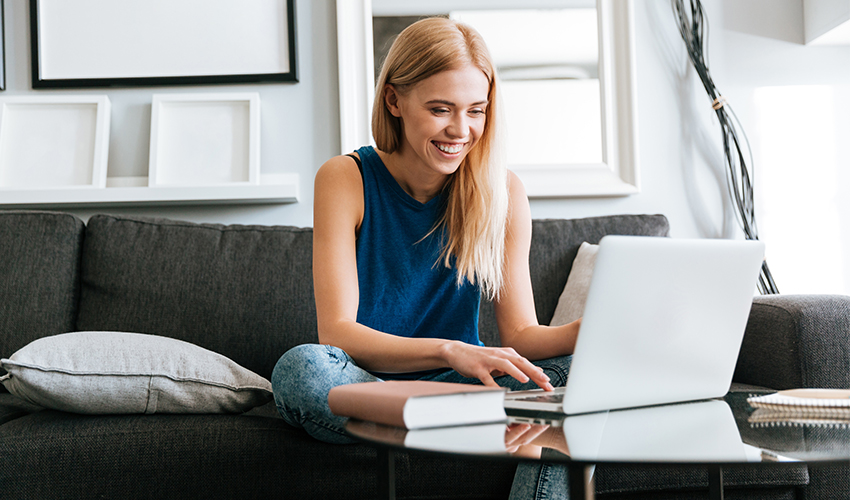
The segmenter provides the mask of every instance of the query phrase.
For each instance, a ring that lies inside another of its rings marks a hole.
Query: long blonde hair
[[[473,284],[477,283],[487,298],[497,298],[504,282],[506,224],[508,211],[507,173],[504,154],[503,123],[498,81],[494,65],[482,37],[469,25],[443,18],[426,18],[411,25],[398,36],[390,49],[377,82],[372,117],[372,130],[377,148],[386,153],[392,153],[400,147],[403,131],[401,120],[391,114],[384,101],[386,84],[392,84],[398,93],[404,94],[414,85],[435,74],[470,64],[480,68],[489,81],[488,102],[485,125],[482,135],[446,183],[448,201],[445,212],[434,229],[447,229],[440,260],[449,268],[454,257],[460,286],[465,278]]]

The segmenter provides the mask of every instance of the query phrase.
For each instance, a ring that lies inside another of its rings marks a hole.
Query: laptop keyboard
[[[534,402],[551,403],[562,403],[564,394],[563,392],[558,392],[554,393],[547,393],[539,395],[535,395],[518,398],[515,400],[520,401]]]

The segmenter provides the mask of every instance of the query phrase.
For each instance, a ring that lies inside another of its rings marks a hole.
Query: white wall
[[[312,178],[319,164],[339,152],[335,0],[297,0],[299,84],[32,91],[30,82],[29,23],[27,3],[21,0],[6,1],[7,95],[25,93],[107,93],[114,104],[108,169],[118,175],[147,175],[151,94],[158,92],[258,91],[262,101],[262,172],[267,173],[296,172],[301,178],[299,203],[286,205],[195,207],[161,207],[79,210],[72,211],[83,217],[99,212],[151,215],[203,222],[311,226]],[[532,200],[533,217],[569,218],[622,213],[664,213],[670,220],[674,237],[736,237],[740,234],[728,203],[718,131],[710,104],[689,63],[668,0],[635,0],[640,165],[642,192],[626,198]],[[764,81],[796,81],[810,77],[850,82],[850,47],[813,49],[799,44],[795,29],[803,0],[703,0],[710,25],[710,63],[717,85],[735,107],[745,127],[749,127],[752,89]]]
[[[735,0],[723,0],[725,68],[737,114],[745,126],[754,150],[757,173],[756,205],[761,239],[767,244],[767,258],[782,293],[850,293],[850,140],[850,46],[803,45],[803,2],[799,0],[748,0],[745,5]]]

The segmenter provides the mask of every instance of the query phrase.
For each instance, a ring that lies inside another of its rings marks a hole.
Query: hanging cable
[[[726,168],[727,186],[739,224],[748,240],[759,240],[755,212],[753,190],[752,152],[742,127],[731,107],[716,87],[711,77],[707,63],[707,41],[708,23],[704,17],[700,0],[689,0],[690,8],[686,11],[685,0],[672,0],[681,36],[686,45],[689,57],[707,93],[720,125],[723,139],[723,150]],[[758,287],[760,294],[779,294],[765,259],[759,277]]]

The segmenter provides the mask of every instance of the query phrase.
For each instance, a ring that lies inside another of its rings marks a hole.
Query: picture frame
[[[195,94],[153,94],[151,132],[148,187],[185,186],[214,186],[259,185],[260,178],[260,98],[258,93],[199,93]]]
[[[295,0],[253,0],[249,2],[234,2],[230,0],[148,0],[144,2],[116,2],[109,0],[30,0],[32,88],[83,88],[87,87],[226,84],[298,81],[296,39]]]
[[[57,96],[16,96],[0,98],[0,190],[106,188],[111,104],[107,96],[89,95]]]
[[[530,198],[542,199],[620,197],[629,196],[641,192],[638,130],[634,0],[596,0],[599,46],[599,61],[602,132],[602,162],[549,165],[508,165],[522,181]],[[373,0],[336,0],[341,152],[345,154],[365,144],[373,144],[371,133],[371,111],[375,85],[373,45]],[[418,16],[441,15],[449,11],[439,6],[448,5],[455,9],[457,2],[445,0],[426,2],[374,0],[384,6],[391,5],[394,11],[404,11],[404,15]],[[477,3],[483,8],[495,8],[491,4],[504,8],[508,5],[525,9],[546,8],[549,2],[542,0],[504,0],[506,1]]]
[[[6,74],[5,39],[5,9],[4,0],[0,0],[0,91],[6,90]]]

